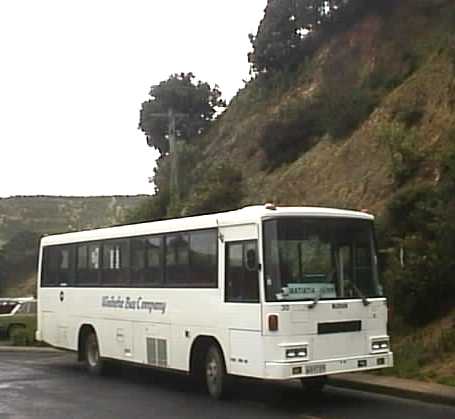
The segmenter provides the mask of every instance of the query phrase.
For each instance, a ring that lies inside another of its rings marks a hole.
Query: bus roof
[[[276,207],[270,204],[246,207],[237,210],[213,214],[188,217],[126,225],[47,236],[40,241],[43,246],[118,238],[176,232],[190,230],[195,230],[259,223],[265,219],[286,216],[351,218],[374,221],[374,216],[361,211],[344,210],[331,208],[315,207]]]

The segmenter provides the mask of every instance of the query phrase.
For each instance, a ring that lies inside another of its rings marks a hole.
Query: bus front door
[[[256,225],[247,225],[225,228],[220,231],[223,242],[221,254],[224,269],[224,316],[223,323],[228,324],[229,342],[229,355],[226,362],[229,373],[247,376],[255,376],[262,373],[263,364],[259,355],[262,350],[261,341],[261,309],[259,293],[259,271],[258,248],[258,230]]]

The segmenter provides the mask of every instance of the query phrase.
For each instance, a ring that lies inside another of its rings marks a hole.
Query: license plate
[[[310,365],[305,367],[305,371],[307,375],[321,374],[325,374],[326,372],[326,365],[324,364],[321,364],[317,365]]]

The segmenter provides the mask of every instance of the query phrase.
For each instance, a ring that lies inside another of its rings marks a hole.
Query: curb
[[[403,379],[392,377],[376,376],[365,374],[347,374],[337,377],[333,376],[329,378],[328,384],[335,387],[339,387],[368,392],[404,398],[431,403],[455,406],[455,388],[438,384],[434,384]]]

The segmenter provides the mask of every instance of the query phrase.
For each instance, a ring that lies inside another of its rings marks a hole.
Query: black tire
[[[228,376],[227,374],[223,355],[217,345],[213,344],[208,349],[205,360],[205,379],[207,391],[210,396],[215,399],[222,399],[226,397],[228,393]]]
[[[89,332],[85,339],[83,350],[84,350],[84,359],[86,368],[88,372],[92,375],[98,376],[103,374],[105,367],[105,363],[100,354],[98,340],[95,332]]]
[[[311,395],[315,396],[321,394],[327,382],[327,377],[325,376],[318,376],[320,377],[316,377],[302,378],[301,381],[302,388],[305,394]]]

